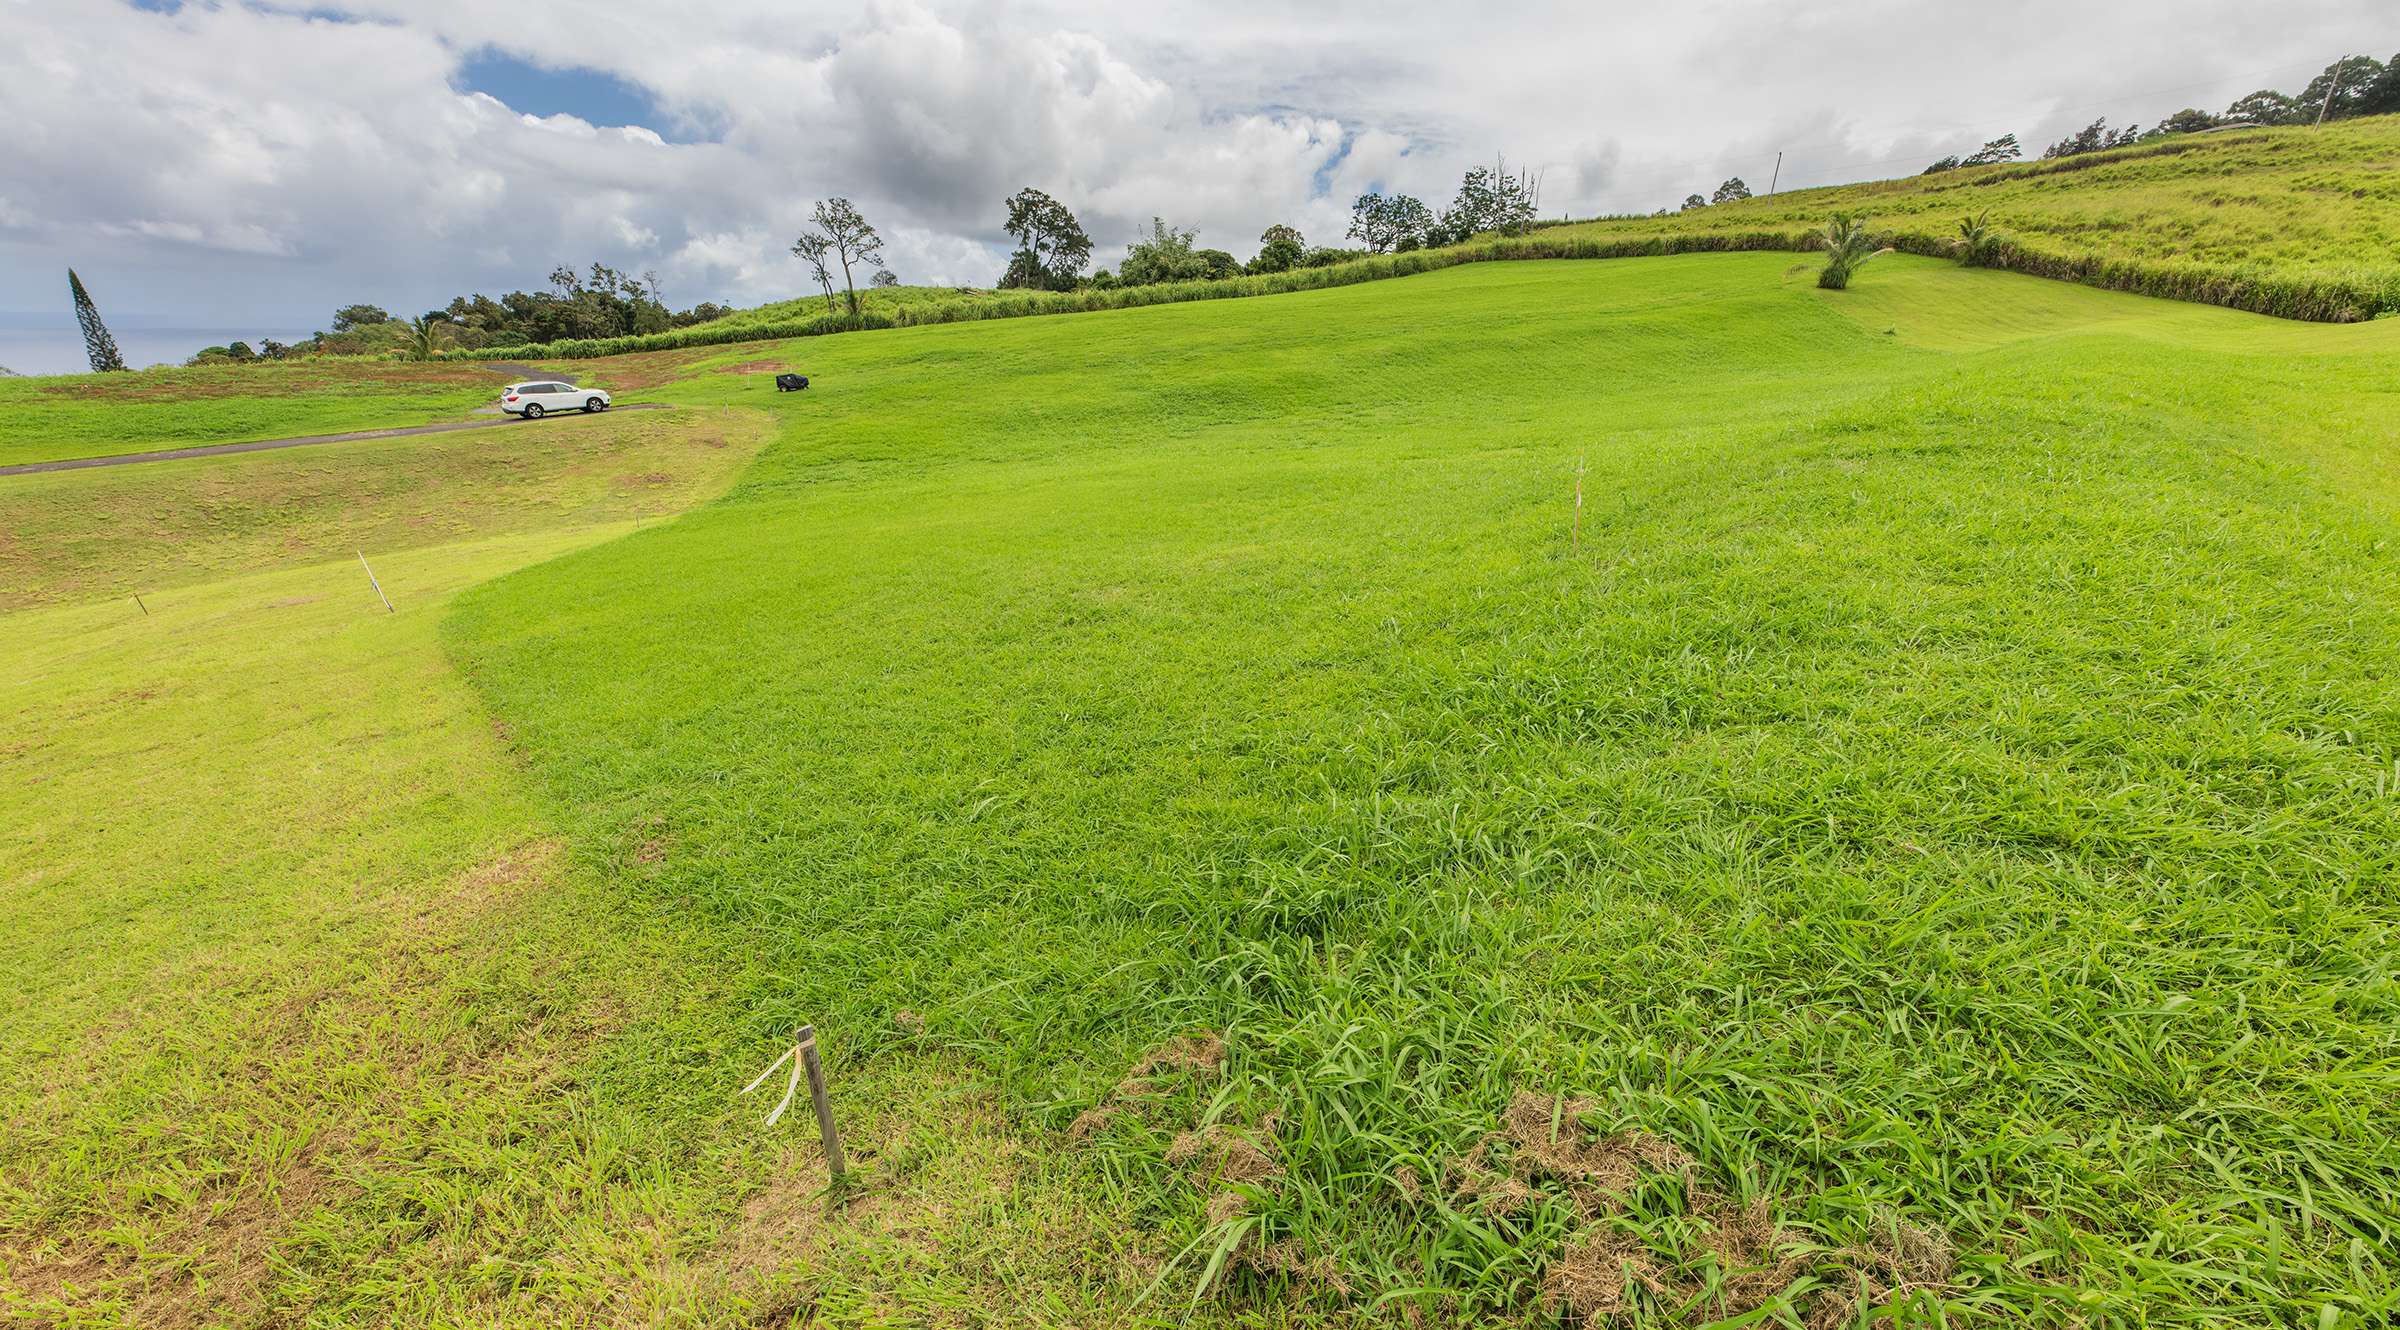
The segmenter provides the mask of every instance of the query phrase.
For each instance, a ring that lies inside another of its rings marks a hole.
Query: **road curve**
[[[515,425],[537,428],[580,418],[581,413],[557,413],[537,422],[521,422],[511,417],[345,433],[305,436],[154,451],[0,466],[0,476],[42,473],[349,442],[365,441]],[[614,411],[668,409],[665,403],[636,403],[610,408]]]

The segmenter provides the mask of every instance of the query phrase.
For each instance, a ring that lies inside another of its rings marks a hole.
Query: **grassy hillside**
[[[406,364],[322,360],[258,365],[152,369],[126,373],[0,379],[0,465],[218,443],[420,424],[466,418],[474,408],[495,403],[503,377],[474,364]]]
[[[1573,224],[1592,234],[1717,232],[1818,224],[1835,210],[1865,214],[1896,227],[1948,235],[1964,216],[1988,210],[1997,224],[2021,237],[2114,256],[2312,271],[2400,269],[2400,116],[2339,121],[2324,128],[2270,128],[2180,136],[2117,150],[2057,160],[2039,160],[1782,193],[1656,218],[1630,218]]]
[[[0,497],[0,609],[159,591],[265,567],[315,563],[509,533],[654,519],[722,488],[762,442],[759,417],[713,412],[624,414],[459,433],[6,478]]]
[[[214,519],[176,529],[176,549],[216,579],[151,593],[148,615],[123,601],[20,610],[0,616],[0,820],[0,1121],[0,1324],[46,1327],[785,1324],[804,1305],[892,1311],[995,1298],[1000,1279],[1038,1280],[1062,1320],[1109,1324],[1140,1286],[1120,1214],[1080,1158],[1061,1158],[938,1055],[848,1065],[848,1036],[827,1043],[846,1090],[873,1103],[848,1120],[864,1198],[853,1214],[825,1213],[823,1168],[757,1128],[758,1110],[694,1068],[723,1068],[757,1051],[729,1040],[738,958],[694,915],[632,903],[608,876],[579,865],[488,712],[443,657],[436,629],[460,588],[632,529],[576,473],[650,463],[658,418],[623,417],[618,453],[596,459],[583,432],[565,459],[453,455],[450,440],[413,440],[446,505],[437,541],[402,541],[376,564],[401,611],[386,614],[353,561],[307,557],[232,518],[245,502],[259,528],[315,531],[373,517],[334,511],[314,486],[318,472],[342,467],[383,506],[403,458],[346,449],[307,461],[275,454],[0,482],[0,504],[32,482],[91,485],[95,530],[126,508],[171,510],[196,482]],[[89,583],[122,568],[126,554],[81,539],[44,547],[55,576]],[[757,437],[710,411],[734,454]]]
[[[2400,116],[2340,121],[2325,128],[2279,128],[2185,136],[2100,154],[1799,191],[1691,212],[1543,226],[1536,234],[1281,274],[1126,289],[1041,293],[909,288],[879,294],[867,309],[869,327],[915,326],[1286,293],[1373,281],[1482,261],[1610,258],[1730,249],[1809,250],[1816,230],[1836,211],[1864,212],[1887,242],[1921,255],[1948,255],[1961,218],[1986,212],[2005,237],[1998,265],[2028,274],[2311,321],[2359,321],[2400,310],[2400,194]],[[851,331],[856,322],[827,314],[822,300],[784,301],[676,332],[533,348],[529,354],[581,357]]]
[[[2358,292],[2356,318],[2400,309],[2400,116],[2341,121],[2323,128],[2279,128],[2185,136],[2103,153],[1792,192],[1660,217],[1583,222],[1553,233],[1601,239],[1808,230],[1836,211],[1858,212],[1897,237],[1947,241],[1966,216],[1982,213],[2024,250],[2017,265],[2043,276],[2081,261],[2124,266],[2127,281],[2102,283],[2138,289],[2137,272],[2163,285],[2182,275],[2240,277]],[[2204,292],[2155,291],[2207,299]]]
[[[724,502],[466,594],[450,641],[548,788],[576,860],[727,939],[729,1043],[760,1050],[801,1019],[840,1035],[869,1075],[935,1047],[1115,1177],[1168,1261],[1159,1286],[1209,1319],[1314,1319],[1370,1307],[1455,1321],[1696,1323],[1761,1307],[1828,1325],[1872,1303],[1955,1324],[2370,1325],[2400,1309],[2400,985],[2400,792],[2398,324],[2320,328],[1886,257],[1850,293],[1820,293],[1789,254],[1491,265],[1302,296],[825,340],[806,347],[817,389],[778,399],[742,376],[704,375],[670,394],[775,410],[788,428]]]

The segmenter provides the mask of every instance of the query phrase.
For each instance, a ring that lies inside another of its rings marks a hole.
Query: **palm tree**
[[[1959,255],[1962,266],[1990,266],[1997,255],[1999,240],[1998,234],[1991,225],[1989,212],[1985,211],[1962,219],[1959,224]]]
[[[436,333],[447,325],[447,320],[438,314],[430,313],[414,317],[410,322],[409,358],[418,361],[431,361],[439,348]]]
[[[1876,248],[1864,220],[1845,213],[1836,213],[1816,241],[1827,251],[1827,263],[1819,279],[1819,286],[1824,289],[1841,290],[1846,288],[1853,273],[1867,261],[1890,250]]]

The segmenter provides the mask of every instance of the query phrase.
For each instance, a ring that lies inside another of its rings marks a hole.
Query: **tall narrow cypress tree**
[[[86,345],[91,368],[95,372],[125,371],[126,367],[111,334],[107,330],[88,292],[74,271],[69,269],[70,286],[77,316]]]

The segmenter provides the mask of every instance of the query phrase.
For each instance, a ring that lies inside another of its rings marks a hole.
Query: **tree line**
[[[2167,136],[2228,128],[2314,124],[2362,116],[2400,112],[2400,54],[2388,63],[2355,54],[2332,62],[2295,96],[2266,88],[2238,98],[2219,114],[2187,106],[2146,129],[2136,123],[2112,128],[2101,118],[2045,148],[2042,159],[2055,160],[2154,140]],[[2014,134],[1991,141],[1972,155],[1943,157],[1926,168],[1924,174],[2015,160],[2022,154]]]
[[[1279,221],[1262,231],[1257,252],[1247,263],[1226,250],[1198,246],[1196,229],[1177,226],[1158,216],[1128,244],[1120,265],[1087,272],[1095,245],[1067,206],[1040,189],[1027,187],[1005,201],[1004,230],[1017,242],[998,284],[1002,288],[1058,291],[1117,288],[1276,273],[1327,266],[1365,255],[1399,252],[1459,242],[1487,232],[1515,236],[1529,230],[1538,209],[1539,177],[1523,172],[1511,173],[1502,163],[1466,171],[1451,207],[1437,214],[1411,195],[1369,192],[1354,199],[1346,239],[1360,241],[1362,247],[1312,246],[1298,228]]]
[[[444,307],[402,319],[377,306],[360,302],[336,310],[330,327],[292,345],[262,338],[256,346],[241,341],[205,348],[187,364],[236,363],[320,355],[393,356],[422,360],[452,349],[504,351],[508,348],[570,338],[603,337],[666,331],[724,317],[731,309],[705,301],[679,313],[665,305],[655,274],[635,276],[595,262],[584,273],[563,265],[553,270],[548,291],[513,291],[496,298],[480,294],[456,296]]]

